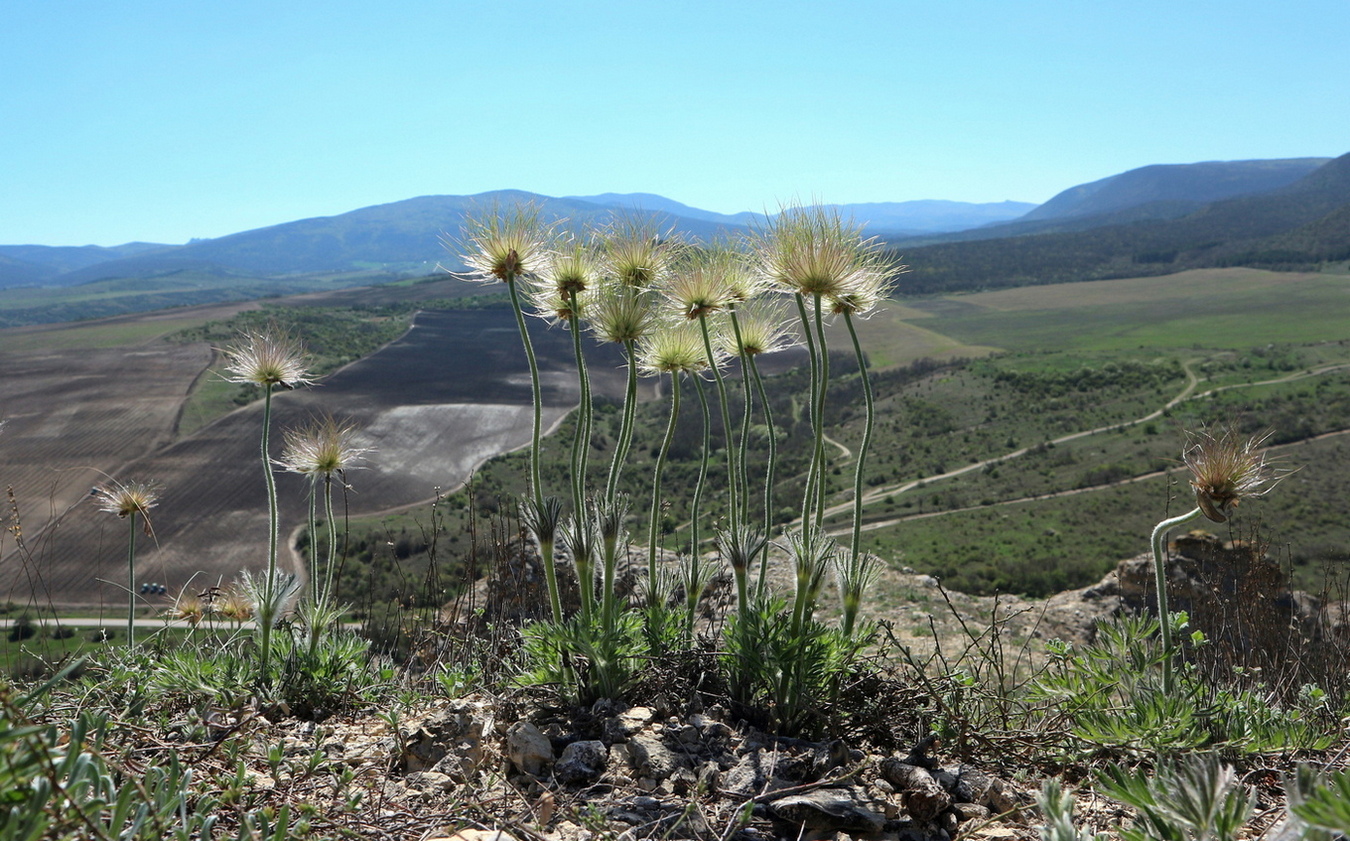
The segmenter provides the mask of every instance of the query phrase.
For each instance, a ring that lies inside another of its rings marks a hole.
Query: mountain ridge
[[[1246,245],[1218,249],[1225,260],[1249,251],[1336,253],[1344,225],[1338,217],[1318,222],[1340,206],[1340,178],[1332,164],[1342,159],[1296,158],[1290,159],[1151,165],[1067,189],[1041,206],[1009,201],[979,204],[936,200],[829,205],[913,256],[916,248],[1030,237],[1022,246],[981,246],[970,251],[1075,247],[1075,234],[1155,256],[1190,249],[1204,230],[1216,241],[1242,241]],[[0,288],[20,286],[61,287],[119,278],[146,278],[193,271],[252,279],[382,272],[389,276],[411,276],[459,266],[455,253],[442,243],[456,236],[466,213],[497,204],[534,201],[545,220],[568,219],[579,225],[600,225],[626,213],[655,213],[675,231],[705,240],[765,225],[768,216],[748,211],[730,215],[699,209],[653,193],[612,193],[554,198],[514,188],[471,195],[424,195],[327,216],[317,216],[177,245],[136,242],[110,247],[0,246]],[[1255,212],[1241,201],[1262,195]],[[1255,242],[1264,237],[1287,237],[1288,241]],[[1018,276],[1010,267],[997,282]]]

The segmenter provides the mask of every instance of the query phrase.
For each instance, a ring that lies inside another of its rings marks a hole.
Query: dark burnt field
[[[86,499],[101,470],[123,480],[153,480],[163,487],[161,502],[153,512],[154,540],[142,538],[138,552],[138,579],[163,583],[174,593],[189,582],[202,587],[233,579],[243,569],[261,570],[266,563],[267,517],[259,444],[262,405],[259,400],[171,444],[174,419],[190,383],[211,364],[209,347],[151,342],[141,347],[93,353],[7,355],[8,370],[28,369],[27,377],[6,377],[0,397],[8,424],[0,441],[0,484],[14,486],[29,551],[18,551],[10,534],[0,546],[0,601],[26,602],[31,591],[42,604],[73,605],[124,604],[125,525]],[[281,454],[281,432],[325,413],[352,420],[361,430],[361,445],[374,448],[364,469],[350,473],[347,503],[353,516],[403,507],[460,484],[483,459],[528,443],[531,421],[529,376],[512,313],[508,309],[421,312],[408,334],[372,356],[347,366],[311,388],[277,394],[274,404],[272,455]],[[531,322],[544,388],[546,429],[570,409],[577,397],[570,334]],[[279,476],[283,542],[306,521],[306,488],[300,476]],[[624,384],[618,353],[589,352],[594,392],[618,397]]]

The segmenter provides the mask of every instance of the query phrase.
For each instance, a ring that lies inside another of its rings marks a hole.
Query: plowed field
[[[0,436],[0,484],[14,487],[30,553],[17,552],[11,534],[0,543],[0,599],[24,603],[35,590],[39,601],[65,605],[117,604],[125,598],[112,582],[125,580],[125,525],[88,502],[89,488],[106,473],[123,480],[153,480],[164,487],[160,505],[152,512],[156,540],[140,539],[138,578],[164,583],[172,593],[193,578],[202,586],[265,567],[267,537],[265,491],[258,447],[262,402],[247,406],[178,441],[172,440],[177,411],[193,380],[211,365],[211,348],[151,341],[140,346],[105,350],[1,352],[0,415],[9,421]],[[361,430],[361,444],[375,448],[364,469],[350,474],[352,514],[364,514],[409,505],[462,482],[477,463],[490,456],[528,443],[531,421],[529,377],[511,312],[500,310],[422,312],[403,339],[329,377],[317,386],[275,396],[273,456],[280,454],[281,432],[324,413],[352,419]],[[569,333],[532,326],[542,369],[546,427],[557,421],[577,400]],[[279,476],[283,536],[305,522],[306,488],[298,475]],[[623,381],[617,354],[595,353],[590,366],[596,394],[620,395]]]

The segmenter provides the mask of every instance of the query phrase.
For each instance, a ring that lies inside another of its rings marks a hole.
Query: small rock
[[[654,717],[653,711],[647,707],[634,707],[605,720],[602,728],[603,740],[610,744],[624,742],[643,729]]]
[[[551,743],[536,726],[526,721],[518,721],[508,729],[506,741],[507,756],[514,766],[525,773],[535,776],[540,776],[553,761],[554,757]]]
[[[987,820],[991,814],[990,810],[984,806],[972,803],[956,803],[951,807],[952,811],[961,822],[974,820],[979,821]]]
[[[583,784],[592,782],[599,778],[608,765],[608,750],[602,741],[595,740],[573,742],[565,748],[555,767],[555,773],[559,780],[568,784]]]
[[[768,810],[776,819],[804,829],[863,834],[880,832],[885,823],[884,816],[862,805],[850,788],[823,788],[801,794],[784,797],[769,803]]]
[[[464,829],[450,836],[435,836],[427,841],[517,841],[516,837],[499,830]]]
[[[952,796],[938,784],[927,770],[889,757],[881,762],[880,769],[883,776],[901,795],[904,807],[917,821],[931,822],[952,804]]]
[[[706,742],[729,740],[733,736],[733,732],[729,726],[719,721],[710,721],[703,730],[703,735]]]
[[[449,775],[433,771],[410,772],[406,778],[407,784],[411,787],[424,791],[449,791],[453,789],[455,784]]]
[[[628,743],[628,753],[634,770],[646,777],[663,778],[670,776],[676,768],[684,766],[682,758],[666,747],[658,737],[644,733],[634,736]]]

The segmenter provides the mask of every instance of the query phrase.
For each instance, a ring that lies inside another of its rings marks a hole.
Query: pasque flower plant
[[[270,430],[273,396],[276,388],[290,389],[312,382],[308,369],[308,357],[298,341],[275,325],[262,330],[243,334],[232,347],[225,351],[227,382],[258,385],[263,391],[264,402],[260,448],[267,490],[269,518],[269,539],[266,577],[261,584],[262,596],[258,617],[260,628],[260,675],[264,681],[268,681],[272,629],[279,617],[277,593],[280,588],[277,566],[279,523],[276,485],[270,449]]]
[[[1164,686],[1169,692],[1172,687],[1172,626],[1168,602],[1166,560],[1166,533],[1203,516],[1214,522],[1226,522],[1231,509],[1247,498],[1263,496],[1283,477],[1268,460],[1262,446],[1269,437],[1268,433],[1243,440],[1231,427],[1201,429],[1189,433],[1182,460],[1190,475],[1190,483],[1196,506],[1182,515],[1161,521],[1153,531],[1151,541],[1163,651]]]
[[[141,524],[148,537],[153,535],[148,511],[158,504],[159,488],[152,483],[140,482],[121,482],[111,480],[92,489],[100,510],[114,514],[129,521],[128,560],[128,610],[127,647],[135,646],[135,604],[136,592],[135,549],[137,529],[137,517],[141,517]]]

